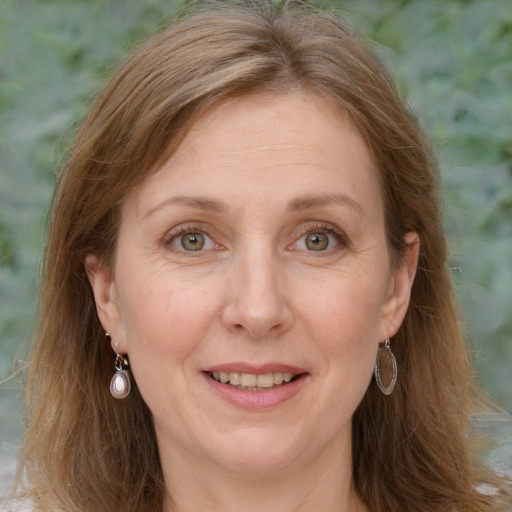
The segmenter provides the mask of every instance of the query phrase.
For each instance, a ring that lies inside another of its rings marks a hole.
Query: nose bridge
[[[286,293],[282,286],[283,276],[280,259],[271,242],[265,235],[255,234],[246,237],[243,243],[239,246],[233,262],[232,273],[231,294],[224,313],[224,321],[229,329],[242,330],[252,338],[260,338],[286,330],[289,326],[291,319],[291,314],[286,299]]]

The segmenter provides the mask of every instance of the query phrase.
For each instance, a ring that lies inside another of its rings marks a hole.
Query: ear
[[[106,332],[111,335],[112,345],[117,341],[120,342],[116,350],[121,352],[126,353],[124,345],[124,330],[121,312],[117,298],[117,291],[115,283],[110,273],[95,255],[88,255],[85,260],[85,268],[87,276],[94,294],[97,313],[101,323]]]
[[[397,333],[403,321],[409,305],[412,287],[416,272],[418,261],[420,244],[420,240],[418,234],[414,232],[409,232],[405,234],[404,239],[406,246],[401,263],[397,268],[391,278],[387,297],[383,307],[383,314],[381,320],[379,335],[379,342],[393,336]]]

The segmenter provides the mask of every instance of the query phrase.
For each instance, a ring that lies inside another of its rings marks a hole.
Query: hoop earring
[[[110,383],[110,394],[116,399],[124,399],[129,395],[131,388],[131,384],[129,368],[129,362],[127,357],[116,352],[116,358],[114,364],[116,371],[113,376]],[[116,343],[116,349],[117,347],[117,341]]]
[[[389,338],[382,343],[381,343],[379,347],[375,364],[374,369],[374,373],[377,385],[381,391],[384,395],[389,395],[393,392],[397,379],[397,364],[394,355],[391,350],[391,342]],[[386,387],[382,382],[381,377],[380,364],[381,350],[386,350],[392,364],[392,377],[390,382]]]

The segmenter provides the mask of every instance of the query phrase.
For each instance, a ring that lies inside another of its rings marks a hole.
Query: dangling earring
[[[377,385],[383,394],[388,395],[392,393],[396,383],[397,379],[397,365],[396,360],[391,350],[391,342],[389,337],[385,342],[381,343],[379,347],[375,364],[374,369],[374,373]],[[380,362],[381,356],[383,350],[387,351],[387,355],[388,355],[391,361],[392,365],[392,375],[391,380],[387,386],[384,386],[381,379]]]
[[[129,362],[127,357],[117,353],[117,347],[119,342],[115,342],[116,358],[113,366],[116,370],[111,380],[110,387],[110,391],[113,397],[117,399],[124,399],[129,395],[131,388],[131,383],[129,371]]]

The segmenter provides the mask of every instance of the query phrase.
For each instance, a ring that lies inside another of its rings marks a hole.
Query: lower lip
[[[217,381],[204,372],[203,375],[206,381],[221,398],[233,405],[242,409],[257,411],[270,409],[282,404],[296,395],[300,390],[306,381],[308,377],[307,373],[301,375],[292,382],[270,389],[262,391],[253,391],[241,390],[228,384],[224,384]]]

